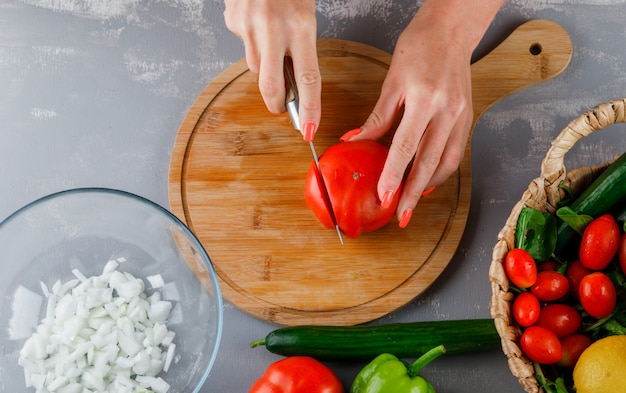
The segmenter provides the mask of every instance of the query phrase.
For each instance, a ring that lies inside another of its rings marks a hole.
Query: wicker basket
[[[503,352],[507,356],[509,367],[513,375],[518,378],[520,385],[529,393],[543,392],[536,378],[533,363],[523,355],[518,345],[521,330],[512,317],[511,307],[514,296],[509,290],[509,282],[504,272],[503,263],[507,252],[514,247],[515,229],[520,212],[525,207],[531,207],[554,214],[557,208],[557,203],[566,196],[559,186],[563,182],[571,188],[574,194],[580,194],[611,162],[593,167],[578,168],[567,174],[564,165],[564,156],[579,139],[613,124],[626,122],[626,98],[601,104],[581,115],[570,123],[554,140],[542,163],[540,176],[532,181],[520,200],[514,207],[504,226],[498,235],[498,240],[493,251],[489,275],[492,287],[492,295],[490,311],[502,341]]]

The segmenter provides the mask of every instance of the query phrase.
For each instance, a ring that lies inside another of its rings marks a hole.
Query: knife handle
[[[284,60],[284,73],[286,90],[285,103],[286,108],[294,128],[298,131],[300,131],[299,106],[298,93],[294,73],[292,59],[287,55]]]

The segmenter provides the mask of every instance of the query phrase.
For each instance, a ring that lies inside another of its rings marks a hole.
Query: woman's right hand
[[[284,56],[292,56],[295,78],[299,94],[299,104],[300,126],[305,140],[312,140],[317,129],[321,116],[321,90],[322,84],[318,61],[316,44],[317,34],[315,8],[315,0],[226,0],[224,16],[227,28],[243,40],[248,68],[259,76],[259,90],[269,111],[273,113],[281,113],[285,111]]]

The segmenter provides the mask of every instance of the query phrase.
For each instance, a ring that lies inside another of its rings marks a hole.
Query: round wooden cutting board
[[[443,185],[420,201],[407,228],[400,229],[395,220],[381,230],[354,239],[346,238],[342,246],[335,231],[323,228],[304,202],[304,179],[312,159],[309,147],[292,127],[288,114],[274,115],[268,112],[258,91],[256,76],[248,70],[244,59],[223,72],[199,95],[179,129],[170,164],[169,193],[172,211],[187,224],[198,237],[213,261],[225,299],[237,307],[259,318],[285,325],[316,324],[351,325],[370,321],[401,307],[424,291],[446,268],[457,248],[466,224],[471,195],[471,168],[469,149],[458,171]],[[318,53],[323,80],[323,116],[314,141],[320,155],[345,132],[362,124],[376,103],[391,57],[388,53],[354,42],[324,39],[319,41]],[[557,75],[569,62],[571,47],[568,35],[555,23],[536,20],[532,26],[523,25],[495,50],[472,67],[475,96],[474,109],[476,118],[493,103],[517,90]],[[530,54],[529,47],[540,39],[542,54]]]

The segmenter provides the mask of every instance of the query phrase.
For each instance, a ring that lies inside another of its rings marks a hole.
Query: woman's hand
[[[227,0],[224,15],[227,28],[244,41],[247,64],[251,71],[259,75],[259,90],[269,111],[273,113],[281,113],[285,111],[285,84],[283,67],[285,56],[292,56],[295,77],[299,95],[299,104],[300,126],[305,140],[312,140],[317,129],[321,115],[321,88],[322,84],[318,61],[316,43],[317,35],[315,8],[315,0]]]
[[[374,110],[358,132],[354,131],[343,136],[341,140],[378,139],[390,129],[402,109],[403,114],[391,144],[389,154],[378,184],[378,192],[381,204],[385,205],[399,189],[402,179],[406,176],[397,212],[400,227],[406,226],[419,199],[424,191],[441,184],[458,168],[464,155],[473,118],[470,63],[472,53],[501,4],[501,0],[481,1],[459,0],[439,1],[427,0],[399,38],[395,48],[389,70],[382,87],[381,93]]]

